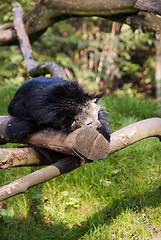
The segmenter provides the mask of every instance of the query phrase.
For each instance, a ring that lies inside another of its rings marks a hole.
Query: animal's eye
[[[86,125],[91,125],[92,123],[93,122],[90,122],[86,123]]]

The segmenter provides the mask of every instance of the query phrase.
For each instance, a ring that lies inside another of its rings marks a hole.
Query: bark
[[[65,154],[83,157],[83,158],[91,160],[97,160],[95,159],[105,158],[108,154],[109,143],[108,142],[100,133],[93,128],[91,128],[87,126],[83,126],[83,127],[76,130],[67,135],[67,134],[51,129],[46,129],[36,133],[29,135],[24,139],[23,139],[18,143],[22,143],[32,145],[37,147],[44,148],[60,152]],[[7,143],[7,139],[5,135],[5,129],[8,122],[10,121],[11,117],[7,116],[0,116],[0,144],[4,144]],[[13,138],[13,140],[9,142],[16,142]]]
[[[159,34],[157,34],[157,38],[156,51],[156,59],[155,74],[156,91],[156,95],[158,102],[161,102],[161,33]]]
[[[38,64],[38,65],[34,67],[29,70],[29,73],[31,77],[38,77],[43,75],[44,77],[46,74],[50,74],[52,76],[50,77],[57,78],[66,79],[66,76],[64,71],[59,65],[54,62],[48,61],[43,61]]]
[[[19,3],[15,3],[13,6],[13,17],[14,27],[16,31],[19,42],[23,56],[24,56],[24,60],[27,67],[28,72],[36,65],[34,59],[32,57],[32,51],[31,47],[26,31],[25,31],[23,22],[22,17],[22,9]]]
[[[44,182],[60,175],[61,174],[69,172],[81,166],[81,161],[79,158],[70,156],[60,160],[54,164],[36,171],[21,178],[16,180],[13,182],[7,185],[0,187],[0,201],[16,195],[22,193],[26,192],[29,188],[36,185]]]
[[[126,147],[143,139],[151,137],[158,137],[161,141],[161,118],[150,118],[152,119],[148,119],[137,122],[121,129],[115,132],[111,135],[111,141],[109,147],[109,154],[110,154]]]
[[[30,135],[20,141],[20,143],[25,143],[37,147],[48,149],[59,152],[69,155],[78,156],[91,160],[95,160],[107,157],[109,153],[115,152],[136,142],[142,139],[150,137],[157,137],[161,138],[161,118],[152,118],[137,122],[111,134],[111,138],[110,145],[105,138],[94,129],[87,126],[78,129],[68,135],[59,131],[51,129],[46,129]],[[11,117],[7,116],[0,116],[0,140],[1,144],[7,143],[7,141],[4,130],[7,124]],[[12,143],[16,142],[13,138]]]
[[[38,148],[37,147],[25,146],[27,147],[13,148],[4,148],[0,149],[0,169],[7,169],[12,167],[29,166],[41,166],[50,165],[56,162],[61,159],[65,158],[67,155],[57,152],[55,152],[50,150]]]
[[[161,5],[159,1],[157,0],[152,0],[154,1],[148,0],[137,0],[135,6],[135,8],[139,9],[143,11],[146,11],[154,13],[160,15],[161,13]]]
[[[161,14],[161,3],[156,0],[155,1],[151,0],[146,1],[144,0],[124,0],[126,1],[118,0],[111,1],[109,0],[102,0],[93,2],[92,0],[74,1],[69,0],[67,1],[52,0],[44,1],[46,0],[41,0],[36,3],[34,8],[24,16],[25,29],[29,37],[31,42],[35,41],[42,33],[46,31],[48,27],[57,22],[71,17],[89,16],[96,16],[103,17],[117,21],[123,22],[131,25],[135,28],[141,27],[145,30],[157,31],[161,29],[161,20],[159,15]],[[0,45],[8,45],[17,44],[17,36],[14,29],[12,28],[12,24],[9,25],[9,28],[5,29],[6,23],[4,27],[3,24],[0,29]]]
[[[48,62],[43,62],[39,63],[36,67],[36,64],[32,56],[32,51],[29,39],[24,27],[22,16],[22,9],[20,4],[19,3],[15,3],[13,7],[13,15],[14,27],[16,31],[19,43],[24,60],[25,63],[27,68],[28,74],[32,77],[37,77],[42,75],[44,76],[47,74],[51,74],[52,77],[66,79],[65,73],[64,72],[62,68],[57,64],[53,62],[47,61]]]

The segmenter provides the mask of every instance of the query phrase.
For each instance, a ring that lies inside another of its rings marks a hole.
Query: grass
[[[102,240],[121,239],[125,240],[132,239],[138,240],[143,239],[147,240],[156,239],[161,239],[161,151],[161,146],[158,138],[150,138],[137,143],[107,157],[107,159],[96,161],[91,164],[88,164],[70,173],[60,176],[45,183],[32,188],[25,193],[2,202],[0,213],[0,239],[3,240],[62,240]],[[112,131],[117,130],[125,126],[140,120],[148,118],[155,117],[154,111],[158,109],[157,104],[136,94],[128,90],[119,92],[114,95],[106,97],[101,101],[109,113],[109,120]],[[3,185],[35,170],[35,167],[23,167],[5,170],[0,170],[0,184]],[[2,115],[7,113],[7,106],[9,101],[15,90],[13,87],[8,87],[1,90],[0,97],[1,106],[0,113]]]

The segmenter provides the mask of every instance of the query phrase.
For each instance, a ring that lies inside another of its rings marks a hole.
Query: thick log
[[[47,1],[41,0],[36,3],[32,10],[24,16],[25,29],[29,37],[31,42],[33,42],[39,38],[51,25],[57,22],[71,17],[89,16],[97,16],[102,17],[116,21],[125,23],[132,24],[134,28],[142,27],[145,30],[150,30],[155,31],[156,29],[160,31],[161,27],[161,22],[160,18],[161,10],[161,5],[160,1],[154,0],[156,1],[150,0],[147,1],[143,0],[124,0],[126,1],[118,0],[113,1],[109,0],[102,0],[93,2],[92,0],[86,0],[80,1],[78,0],[74,1],[70,0],[66,1],[50,0]],[[17,36],[13,28],[12,29],[12,23],[7,25],[11,26],[9,29],[5,29],[6,24],[5,22],[5,26],[2,25],[0,29],[0,45],[6,45],[17,44]],[[144,9],[144,14],[138,18],[138,14]],[[149,15],[145,17],[147,10]],[[151,17],[151,15],[155,15],[155,18]]]
[[[59,131],[55,131],[52,129],[48,129],[29,135],[26,139],[22,139],[19,143],[24,143],[32,145],[36,147],[44,148],[60,152],[65,154],[82,157],[86,159],[93,160],[104,158],[109,154],[119,150],[132,144],[143,139],[150,137],[157,137],[161,138],[161,118],[153,118],[151,119],[146,119],[130,125],[115,132],[111,134],[111,139],[110,143],[100,134],[94,129],[85,126],[67,135]],[[1,144],[7,143],[5,136],[4,130],[7,124],[11,117],[7,116],[0,116],[0,140]],[[13,138],[12,142],[16,142]]]
[[[120,150],[134,143],[146,138],[153,137],[157,137],[161,139],[161,118],[153,118],[151,119],[147,119],[130,125],[115,132],[111,134],[111,140],[109,144],[108,153],[104,154],[107,155]],[[58,152],[50,150],[40,148],[36,148],[24,147],[25,148],[3,149],[0,150],[0,168],[6,168],[18,166],[41,165],[47,165],[55,162],[65,157],[64,155]],[[42,146],[60,151],[67,152],[69,155],[70,148],[72,148],[72,144],[71,146],[66,142],[70,138],[66,138],[65,142],[66,146],[68,144],[68,151],[65,145],[63,147],[63,143],[61,143],[61,138],[64,142],[64,137],[62,139],[59,134],[59,139],[57,144],[61,144],[59,148],[57,145],[52,146],[53,140],[50,144],[50,137],[54,138],[53,133],[50,136],[50,130],[46,133],[43,131],[36,134],[36,136],[30,136],[32,144]],[[104,151],[102,144],[102,140],[100,137],[92,146],[86,145],[92,148],[90,150],[86,148],[80,151],[86,151],[86,155],[89,155],[89,159],[95,158],[92,156],[93,152],[96,157],[95,152],[100,152]],[[79,149],[83,148],[81,144],[82,140],[78,138],[78,144],[80,144]],[[73,150],[71,150],[71,154],[76,154]],[[42,140],[40,143],[40,139]]]
[[[84,127],[80,128],[69,134],[62,133],[61,131],[57,131],[52,129],[46,129],[27,136],[25,139],[22,139],[18,142],[21,143],[28,144],[34,146],[42,148],[44,148],[56,151],[66,154],[75,156],[79,156],[86,159],[93,160],[104,158],[108,155],[109,142],[97,131],[94,129],[87,126],[82,126]],[[12,117],[6,116],[0,116],[0,144],[4,144],[8,142],[6,137],[4,128],[5,129],[7,124],[11,118]],[[9,142],[18,143],[14,139]]]

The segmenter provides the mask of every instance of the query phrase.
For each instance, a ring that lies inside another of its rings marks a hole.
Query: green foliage
[[[128,25],[123,25],[118,41],[118,57],[116,57],[116,63],[119,63],[119,69],[122,73],[122,76],[125,75],[131,76],[134,75],[139,78],[142,83],[151,83],[155,80],[154,76],[155,58],[154,59],[155,53],[155,39],[152,33],[146,32],[148,33],[144,33],[140,30],[136,30],[134,33]]]
[[[0,53],[1,51],[0,58],[0,86],[1,86],[7,83],[10,84],[20,85],[24,81],[24,77],[26,77],[26,70],[24,69],[24,65],[22,61],[23,59],[20,50],[15,47],[0,47]]]
[[[154,86],[154,73],[155,39],[153,35],[149,33],[143,33],[140,29],[134,32],[126,25],[121,25],[113,23],[102,18],[93,17],[91,18],[74,18],[62,21],[55,24],[51,27],[45,33],[38,41],[33,44],[33,53],[34,59],[38,62],[43,61],[56,61],[64,67],[66,74],[69,79],[76,79],[88,89],[91,91],[104,90],[108,87],[112,90],[123,87],[124,83],[131,83],[132,88],[139,88],[140,86],[149,84]],[[5,82],[16,83],[20,83],[27,78],[26,70],[22,58],[21,53],[17,47],[0,47],[1,54],[0,59],[0,85],[7,83]],[[0,21],[4,23],[12,20],[11,5],[12,1],[7,1],[1,4],[0,10],[1,14]],[[30,0],[21,2],[23,8],[26,13],[29,8],[30,10],[34,3]],[[103,82],[103,86],[101,86],[101,82]]]
[[[4,1],[0,1],[0,20],[1,24],[3,21],[3,23],[7,22],[12,21],[13,18],[12,13],[12,4],[17,1],[13,0],[6,0]],[[25,13],[31,9],[34,4],[34,1],[28,0],[21,0],[21,2],[20,2],[23,7],[23,13]]]
[[[143,239],[150,240],[160,236],[161,228],[161,200],[161,184],[160,171],[161,167],[160,156],[160,141],[156,138],[150,138],[139,142],[107,157],[107,159],[96,161],[81,168],[77,169],[70,173],[60,176],[45,183],[34,187],[30,189],[24,194],[16,196],[3,202],[0,211],[0,231],[2,240],[19,240],[23,239],[28,240],[46,240],[51,239],[55,240],[60,239],[72,240],[79,239],[86,240],[131,239]],[[112,131],[119,129],[127,125],[146,118],[155,117],[154,112],[158,107],[157,103],[152,102],[133,91],[126,85],[122,91],[118,91],[113,95],[104,97],[102,103],[109,113],[109,120]],[[5,170],[0,170],[0,180],[2,186],[37,169],[34,167],[21,167]],[[0,95],[1,107],[1,114],[6,114],[7,102],[16,89],[8,86],[1,88]]]
[[[100,79],[102,79],[105,86],[114,89],[120,86],[122,87],[125,82],[130,83],[134,88],[146,84],[154,84],[154,73],[155,39],[152,33],[144,33],[140,30],[133,31],[126,25],[122,26],[119,34],[116,32],[111,34],[109,30],[112,24],[104,19],[100,19],[96,17],[91,18],[87,18],[74,20],[72,19],[60,22],[51,27],[40,40],[40,41],[34,44],[34,56],[39,60],[54,60],[59,62],[63,66],[70,71],[70,75],[67,70],[66,72],[69,78],[75,78],[85,86],[85,87],[92,83],[96,83],[90,86],[92,90],[97,90],[100,86]],[[37,54],[41,51],[41,55]],[[117,30],[117,25],[115,27]],[[107,30],[107,25],[109,29]]]
[[[0,45],[0,86],[4,85],[7,83],[11,84],[20,85],[24,80],[27,76],[25,67],[23,62],[23,58],[21,53],[18,47],[13,46],[1,47]],[[4,1],[0,1],[0,24],[2,24],[11,22],[13,18],[12,15],[12,4],[16,1],[12,0],[8,0]],[[24,14],[31,9],[34,4],[34,1],[28,0],[21,0],[21,3],[23,8],[23,12]]]

